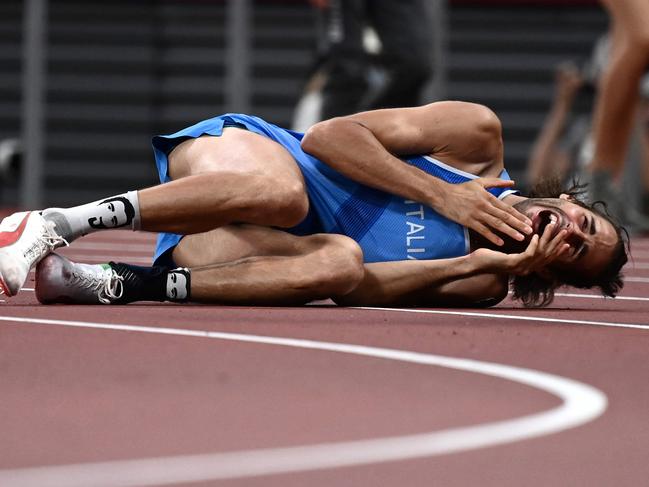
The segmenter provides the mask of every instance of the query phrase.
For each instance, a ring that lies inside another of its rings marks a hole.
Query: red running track
[[[563,290],[550,309],[528,311],[509,301],[491,310],[376,310],[313,306],[298,308],[257,308],[146,304],[122,306],[38,306],[30,282],[19,296],[0,303],[0,485],[118,486],[133,485],[313,486],[577,486],[646,485],[649,472],[646,457],[649,450],[649,365],[649,239],[634,239],[634,263],[625,270],[629,279],[620,300],[594,298],[580,291]],[[62,251],[74,259],[90,262],[117,259],[138,263],[148,262],[153,245],[152,236],[115,232],[93,235]],[[545,377],[550,373],[562,387],[581,387],[585,395],[561,399],[536,383]],[[440,356],[475,360],[467,371],[429,362]],[[514,379],[484,375],[486,363],[507,365]],[[323,350],[327,343],[361,345],[347,350]],[[263,337],[282,337],[293,342],[263,343]],[[533,386],[520,382],[529,372]]]

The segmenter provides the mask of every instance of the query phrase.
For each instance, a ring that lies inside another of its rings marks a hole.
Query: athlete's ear
[[[575,199],[572,197],[573,196],[563,193],[561,194],[560,194],[559,198],[563,200],[569,201],[573,201]]]

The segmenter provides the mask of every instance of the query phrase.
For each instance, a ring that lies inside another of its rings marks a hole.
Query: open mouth
[[[554,237],[560,230],[562,221],[561,217],[558,213],[551,210],[541,210],[533,219],[533,224],[534,232],[540,236],[544,233],[546,227],[551,223],[556,223],[555,227],[552,233],[551,237]]]

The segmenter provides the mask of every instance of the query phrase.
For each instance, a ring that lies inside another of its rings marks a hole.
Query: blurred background
[[[1,206],[9,207],[33,207],[69,205],[157,183],[150,145],[151,135],[172,133],[199,120],[229,111],[248,112],[285,127],[293,126],[295,109],[317,59],[319,19],[317,10],[307,0],[1,0],[0,7],[0,165],[2,176]],[[497,112],[503,122],[507,166],[514,178],[523,182],[529,154],[553,100],[556,65],[567,60],[580,64],[589,58],[596,39],[607,30],[607,16],[596,0],[477,1],[430,0],[433,36],[430,48],[434,74],[421,96],[421,103],[441,98],[482,102]],[[576,111],[588,112],[590,103],[576,104]],[[30,157],[19,157],[25,147]]]

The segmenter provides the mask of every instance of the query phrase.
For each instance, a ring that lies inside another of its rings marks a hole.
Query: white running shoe
[[[108,264],[98,265],[92,265],[72,262],[66,258],[55,253],[51,253],[42,260],[36,267],[35,292],[38,301],[43,304],[65,303],[70,304],[110,304],[122,297],[123,293],[123,279]]]
[[[47,221],[36,211],[15,213],[5,218],[0,224],[0,293],[9,296],[14,296],[18,293],[25,282],[31,268],[39,262],[45,256],[56,248],[67,244],[67,242],[53,230],[53,224]]]

